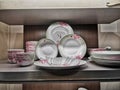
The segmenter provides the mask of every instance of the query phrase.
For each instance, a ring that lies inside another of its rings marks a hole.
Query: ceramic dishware
[[[112,66],[120,66],[120,60],[114,60],[104,59],[92,57],[89,57],[89,59],[94,61],[96,63],[101,65]]]
[[[32,53],[28,52],[30,53],[26,52],[24,53],[17,53],[16,56],[16,60],[18,65],[21,66],[26,66],[30,65],[34,63],[34,55],[36,54]]]
[[[16,63],[16,54],[19,53],[24,53],[24,49],[8,49],[8,62],[14,64]]]
[[[35,52],[36,44],[37,46],[38,41],[27,41],[26,44],[26,52]]]
[[[36,47],[36,53],[37,57],[41,60],[46,60],[47,57],[51,58],[55,58],[57,56],[58,52],[57,45],[54,43],[55,42],[49,39],[44,38],[40,40],[39,41]]]
[[[120,60],[120,51],[101,51],[97,52],[93,52],[91,55],[92,57],[102,59],[115,60]]]
[[[27,41],[26,44],[26,52],[36,53],[35,52],[36,46],[38,42],[39,41]],[[36,55],[35,54],[35,58],[33,59],[37,60],[38,59]]]
[[[59,46],[58,46],[60,54],[62,57],[67,57],[81,59],[85,56],[87,47],[85,42],[83,38],[80,36],[75,34],[71,34],[69,35],[68,35],[64,37],[63,38],[60,42]]]
[[[40,68],[44,68],[44,69],[53,69],[53,70],[58,70],[58,69],[73,69],[73,68],[78,68],[79,67],[79,68],[87,64],[87,62],[83,60],[79,60],[79,59],[73,59],[73,58],[69,58],[70,59],[70,62],[69,61],[67,61],[68,58],[60,57],[60,58],[58,57],[53,59],[52,62],[43,62],[41,60],[34,62],[34,65]],[[57,62],[57,61],[59,61]],[[70,63],[71,62],[71,63]]]
[[[65,36],[69,34],[74,34],[72,27],[68,24],[63,22],[56,22],[52,24],[48,27],[46,34],[46,37],[49,39],[53,40],[56,44],[59,44],[60,40]]]

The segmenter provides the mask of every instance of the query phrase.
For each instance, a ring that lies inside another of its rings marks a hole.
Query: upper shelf
[[[47,9],[43,8],[45,9],[6,9],[0,10],[0,21],[8,24],[15,25],[36,25],[45,24],[49,24],[54,21],[63,21],[67,22],[71,24],[97,24],[110,23],[118,19],[120,19],[120,9],[118,8],[63,8],[65,9],[61,8],[55,8],[57,9],[48,8],[50,9],[45,8]]]

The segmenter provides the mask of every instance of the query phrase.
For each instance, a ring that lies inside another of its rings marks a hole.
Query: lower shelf
[[[31,82],[72,82],[89,81],[120,81],[120,68],[113,68],[105,67],[97,65],[92,62],[88,62],[87,66],[84,68],[78,68],[67,70],[50,70],[38,69],[33,65],[32,65],[28,67],[19,67],[15,64],[9,64],[5,62],[0,62],[0,82],[3,83],[23,83],[28,82],[26,83]]]

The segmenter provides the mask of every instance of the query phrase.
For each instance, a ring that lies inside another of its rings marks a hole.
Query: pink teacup
[[[33,64],[34,60],[34,55],[35,57],[34,53],[30,53],[27,52],[23,53],[17,53],[16,56],[17,64],[20,66],[27,66]]]
[[[10,63],[14,63],[12,64],[16,63],[16,54],[19,53],[24,53],[24,49],[8,49],[8,62]]]

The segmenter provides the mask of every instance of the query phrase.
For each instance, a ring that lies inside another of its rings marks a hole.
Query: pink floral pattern
[[[82,57],[83,56],[79,55],[75,57],[77,58],[75,59],[80,59],[81,61]]]
[[[60,25],[63,26],[67,26],[67,24],[63,22],[59,22]]]
[[[81,37],[75,34],[71,37],[74,39],[79,39]]]

